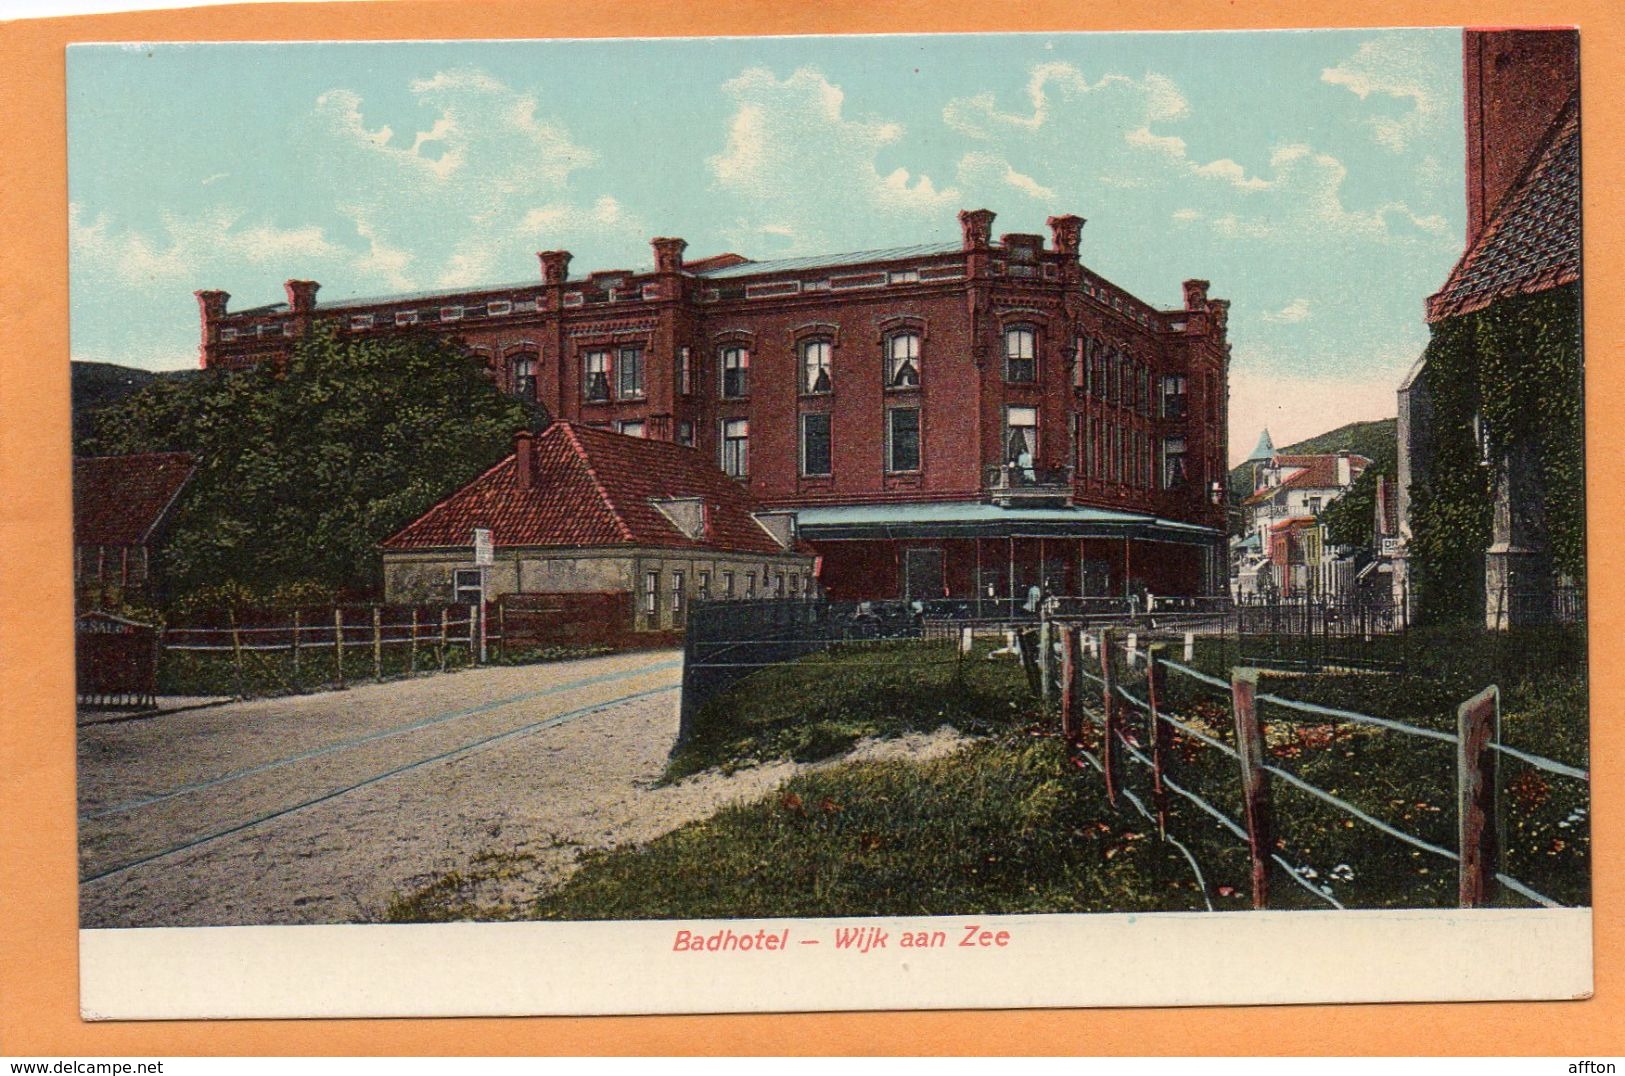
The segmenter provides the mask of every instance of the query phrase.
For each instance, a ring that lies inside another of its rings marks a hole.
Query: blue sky
[[[1462,246],[1464,212],[1459,30],[1412,30],[451,43],[77,46],[68,52],[72,356],[157,369],[196,365],[196,288],[225,288],[235,308],[279,300],[286,277],[319,279],[323,298],[536,278],[538,249],[571,249],[576,271],[647,265],[649,236],[683,235],[692,257],[731,249],[755,258],[958,239],[957,210],[984,206],[998,213],[995,231],[1042,231],[1050,213],[1082,214],[1084,262],[1156,305],[1178,305],[1181,279],[1203,277],[1232,302],[1232,456],[1245,455],[1266,423],[1279,443],[1394,411],[1394,388],[1426,340],[1421,301],[1440,286]]]

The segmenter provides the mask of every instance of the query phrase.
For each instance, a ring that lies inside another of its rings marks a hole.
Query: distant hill
[[[170,379],[183,379],[196,376],[197,370],[181,370],[157,372],[109,363],[74,361],[71,365],[72,423],[74,441],[77,445],[93,432],[93,414],[100,409],[112,405],[156,381]]]

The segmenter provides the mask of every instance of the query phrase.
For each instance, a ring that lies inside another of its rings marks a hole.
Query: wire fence
[[[1102,775],[1109,800],[1139,812],[1202,873],[1189,848],[1168,832],[1182,804],[1196,811],[1189,821],[1210,820],[1245,847],[1253,907],[1272,906],[1271,881],[1282,874],[1321,905],[1343,909],[1356,875],[1410,879],[1439,898],[1441,881],[1455,874],[1453,902],[1468,908],[1498,900],[1497,886],[1532,904],[1553,908],[1563,903],[1504,869],[1510,806],[1502,794],[1502,761],[1578,784],[1582,796],[1589,791],[1589,770],[1501,743],[1499,690],[1493,685],[1457,705],[1455,732],[1258,691],[1259,669],[1236,667],[1227,679],[1200,670],[1192,659],[1192,639],[1046,623],[1017,635],[1024,662],[1037,668],[1033,691],[1055,706],[1076,767],[1088,764]],[[1454,805],[1433,805],[1412,791],[1397,797],[1398,817],[1378,807],[1372,789],[1393,790],[1395,758],[1446,785],[1454,770]],[[1330,869],[1303,861],[1313,852],[1304,830],[1335,835],[1327,850],[1340,860]],[[1362,748],[1354,728],[1405,742]],[[1149,786],[1144,798],[1128,786],[1137,772]],[[1390,845],[1359,839],[1357,830],[1379,833]],[[1309,775],[1307,767],[1320,760],[1331,760]]]

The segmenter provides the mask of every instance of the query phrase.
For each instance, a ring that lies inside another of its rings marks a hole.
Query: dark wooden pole
[[[1496,831],[1496,758],[1489,745],[1497,738],[1499,710],[1498,688],[1492,685],[1458,707],[1458,803],[1460,867],[1459,902],[1462,907],[1483,907],[1494,898],[1498,855]]]
[[[1061,652],[1060,672],[1061,728],[1064,742],[1070,745],[1078,738],[1077,706],[1079,673],[1077,654],[1077,639],[1075,630],[1071,625],[1059,625]]]
[[[292,674],[296,690],[302,688],[300,661],[301,629],[301,615],[299,610],[295,609],[293,613],[292,648]]]
[[[1261,910],[1267,907],[1269,894],[1269,865],[1274,846],[1273,822],[1270,788],[1264,766],[1265,739],[1255,700],[1258,676],[1258,669],[1238,668],[1232,672],[1233,711],[1242,776],[1243,795],[1251,861],[1251,878],[1254,908]]]
[[[1116,807],[1119,781],[1117,761],[1117,737],[1119,732],[1120,710],[1115,697],[1115,682],[1112,659],[1113,634],[1110,629],[1102,629],[1099,638],[1099,656],[1102,682],[1103,726],[1102,765],[1108,799],[1112,805]]]
[[[416,659],[419,630],[419,616],[417,607],[414,605],[411,610],[409,656],[408,677],[415,677],[416,671]]]
[[[1160,836],[1166,838],[1168,801],[1164,778],[1170,756],[1169,727],[1159,716],[1166,697],[1166,670],[1162,663],[1164,645],[1153,644],[1147,649],[1149,745],[1151,752],[1153,776],[1153,799]]]
[[[381,611],[379,606],[375,604],[372,607],[372,643],[374,674],[375,681],[381,682],[383,678],[382,649]]]
[[[245,697],[243,675],[243,665],[240,632],[234,608],[229,608],[228,613],[232,644],[235,688],[236,694],[239,698]]]
[[[345,679],[343,663],[343,616],[342,607],[334,606],[334,648],[336,677],[337,685],[342,689],[345,685]]]

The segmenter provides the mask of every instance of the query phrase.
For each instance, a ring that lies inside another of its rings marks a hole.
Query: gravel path
[[[354,922],[380,919],[392,901],[450,873],[481,878],[473,894],[483,915],[508,915],[569,874],[581,850],[645,841],[734,801],[760,796],[806,766],[779,764],[654,787],[677,732],[678,654],[658,651],[539,666],[484,669],[308,696],[248,702],[145,721],[92,726],[80,730],[81,922],[85,927],[184,926]],[[958,745],[957,736],[944,732],[863,746],[861,754],[880,756],[939,754]]]

